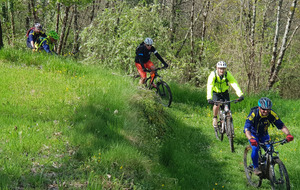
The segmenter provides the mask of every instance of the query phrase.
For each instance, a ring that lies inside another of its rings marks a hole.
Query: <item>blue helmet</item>
[[[272,107],[272,103],[270,99],[265,97],[261,97],[263,98],[260,98],[258,102],[258,106],[262,108],[263,109],[271,109]]]

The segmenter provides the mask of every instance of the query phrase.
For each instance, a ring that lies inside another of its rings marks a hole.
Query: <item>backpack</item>
[[[26,33],[26,37],[28,37],[31,30],[32,30],[36,27],[33,27],[29,29]]]
[[[228,83],[229,82],[227,76],[227,72],[226,70],[224,77],[225,77],[226,85],[229,86]],[[215,78],[215,84],[217,81],[217,77],[216,70],[214,70]]]
[[[256,111],[258,107],[259,106],[254,106],[256,107],[252,107],[250,110],[250,113]],[[256,117],[254,122],[255,126],[258,124],[258,119],[257,118],[259,117]],[[270,122],[270,123],[274,128],[275,126],[274,122]],[[254,113],[256,114],[254,115],[256,115],[260,112],[258,111]],[[268,117],[269,119],[269,114]]]

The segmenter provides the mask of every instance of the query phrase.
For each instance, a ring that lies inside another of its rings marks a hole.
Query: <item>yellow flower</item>
[[[164,187],[164,184],[162,184],[162,187]]]
[[[123,169],[123,166],[121,166],[120,169]]]

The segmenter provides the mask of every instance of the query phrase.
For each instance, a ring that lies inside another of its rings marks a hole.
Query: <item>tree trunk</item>
[[[191,26],[190,39],[191,50],[190,52],[191,56],[191,60],[190,60],[193,65],[194,63],[194,18],[195,6],[195,2],[196,1],[192,0],[190,19],[190,25],[191,23],[190,28]],[[192,72],[193,74],[194,69],[194,66],[192,66],[192,68],[190,70],[190,77]]]
[[[76,53],[78,53],[79,49],[79,35],[78,20],[78,14],[77,5],[75,5],[74,8],[74,40],[72,52],[76,57]]]
[[[256,78],[256,73],[255,54],[255,48],[256,44],[255,40],[255,36],[256,18],[256,8],[257,0],[254,0],[252,7],[252,14],[250,34],[250,53],[249,58],[250,68],[250,79],[249,77],[250,82],[249,84],[251,85],[252,82],[252,86],[250,86],[249,85],[249,89],[253,92],[256,88],[255,84]]]
[[[0,21],[0,50],[3,46],[4,48],[3,40],[2,29],[1,18]]]
[[[56,32],[59,33],[59,28],[60,14],[60,10],[61,4],[59,3],[57,3],[57,11],[56,24]]]
[[[32,10],[31,8],[33,16],[34,19],[34,22],[39,22],[38,19],[37,13],[35,7],[35,0],[30,0]]]
[[[16,34],[15,31],[15,26],[14,11],[14,2],[11,0],[10,3],[10,7],[11,19],[11,23],[12,37],[12,46],[14,46],[14,42]]]
[[[269,91],[272,88],[277,79],[277,76],[281,66],[282,62],[287,46],[286,46],[288,35],[291,25],[296,7],[297,3],[297,0],[294,0],[290,8],[289,14],[286,25],[285,30],[283,37],[281,46],[277,61],[276,62],[273,72],[270,73],[270,79],[269,79],[267,87]],[[291,37],[293,37],[292,35]]]
[[[277,11],[276,24],[274,38],[274,42],[272,52],[272,56],[270,64],[270,69],[269,78],[268,80],[269,82],[275,69],[275,64],[277,56],[278,41],[279,35],[279,28],[281,13],[281,9],[283,0],[280,0],[278,3]]]
[[[200,65],[202,61],[202,58],[204,50],[204,44],[206,32],[206,22],[209,9],[210,5],[210,1],[206,1],[208,2],[204,2],[204,6],[206,6],[202,9],[204,10],[203,15],[202,29],[201,38],[201,43],[199,57]]]
[[[95,8],[95,1],[93,1],[92,4],[91,14],[90,18],[90,22],[91,24],[94,18]]]
[[[171,45],[174,41],[175,30],[175,23],[176,13],[176,9],[175,0],[171,0],[171,11],[170,26],[170,39]]]
[[[27,30],[28,29],[32,26],[30,26],[31,10],[31,7],[29,1],[27,5],[29,6],[27,6],[28,8],[28,16],[26,17],[26,21],[25,25],[27,26],[25,26]]]
[[[64,40],[64,45],[63,43],[62,49],[64,49],[66,47],[67,41],[69,35],[71,24],[72,26],[72,22],[74,15],[74,10],[71,16],[70,21],[67,28],[66,36]],[[62,53],[63,55],[63,50]]]
[[[69,13],[70,9],[71,6],[67,6],[65,10],[65,16],[63,20],[61,33],[60,35],[60,39],[59,44],[57,49],[57,53],[60,54],[61,54],[63,46],[65,33],[68,20]]]

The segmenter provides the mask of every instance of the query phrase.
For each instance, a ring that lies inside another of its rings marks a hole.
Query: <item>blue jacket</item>
[[[269,124],[275,125],[278,129],[282,129],[284,125],[284,124],[272,108],[268,116],[261,116],[260,112],[258,107],[253,107],[255,108],[252,108],[246,120],[244,128],[244,134],[246,131],[250,131],[252,135],[254,135],[258,137],[262,137],[266,135],[268,135],[268,127],[271,125]]]

